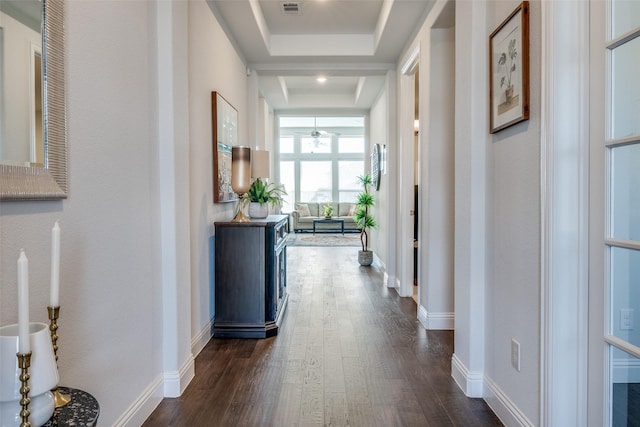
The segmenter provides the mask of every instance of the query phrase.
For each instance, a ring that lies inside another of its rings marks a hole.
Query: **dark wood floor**
[[[395,291],[383,287],[381,272],[374,267],[366,268],[357,265],[357,247],[289,247],[288,252],[288,271],[289,305],[279,336],[262,340],[212,339],[196,359],[196,376],[180,398],[164,400],[143,426],[437,426],[499,426],[503,425],[482,400],[466,398],[451,378],[450,360],[452,355],[453,333],[449,331],[425,331],[416,319],[416,305],[412,298],[399,298]]]

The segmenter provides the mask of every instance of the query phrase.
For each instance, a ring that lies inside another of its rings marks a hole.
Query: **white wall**
[[[414,107],[415,77],[419,78],[419,91],[418,98],[420,127],[418,139],[418,163],[417,177],[419,188],[419,259],[418,274],[419,298],[418,317],[427,329],[453,329],[454,293],[453,260],[454,256],[454,104],[456,91],[454,85],[455,34],[453,28],[437,28],[453,25],[453,18],[445,24],[441,17],[452,16],[453,3],[439,1],[432,8],[417,36],[400,58],[398,69],[400,94],[398,103],[400,158],[399,178],[397,192],[400,196],[397,251],[400,255],[397,262],[399,292],[401,296],[411,296],[413,277],[413,217],[411,213],[414,203]]]
[[[455,9],[456,44],[455,93],[456,98],[455,113],[455,233],[454,295],[455,317],[455,352],[452,359],[452,376],[467,395],[477,397],[483,396],[484,352],[485,342],[490,340],[485,325],[485,272],[487,268],[485,258],[485,243],[488,225],[486,207],[486,200],[489,189],[487,182],[488,111],[488,83],[486,39],[487,28],[486,19],[486,2],[471,2]]]
[[[456,137],[455,315],[456,333],[452,373],[461,387],[470,395],[483,395],[505,422],[539,423],[540,328],[540,123],[539,114],[540,92],[540,51],[540,6],[535,1],[531,3],[530,26],[530,120],[490,136],[488,127],[487,94],[488,65],[487,36],[518,6],[519,1],[459,3],[456,9]],[[511,367],[510,344],[512,338],[520,342],[521,372]]]
[[[375,203],[372,213],[378,226],[372,230],[370,234],[370,240],[371,248],[383,264],[386,265],[388,258],[387,243],[389,238],[388,217],[388,208],[389,182],[386,175],[381,175],[379,192],[372,188],[370,190],[374,197]],[[371,109],[369,116],[369,134],[370,136],[368,152],[372,152],[373,144],[379,144],[381,150],[388,142],[387,118],[388,114],[387,105],[387,95],[386,90],[383,90]]]
[[[189,1],[189,96],[190,168],[191,246],[192,298],[191,331],[194,338],[194,354],[205,344],[209,337],[209,325],[214,316],[214,231],[213,222],[233,219],[235,203],[213,203],[213,172],[211,92],[216,91],[221,93],[229,103],[235,107],[238,112],[239,133],[238,139],[242,145],[254,145],[247,142],[248,135],[247,102],[247,78],[244,65],[236,53],[213,14],[204,0]]]
[[[100,425],[111,425],[161,375],[160,305],[157,202],[153,190],[156,165],[154,131],[157,121],[153,113],[153,71],[149,51],[155,38],[152,17],[147,2],[67,2],[67,61],[69,148],[69,198],[65,201],[0,203],[0,325],[17,322],[16,295],[16,261],[19,249],[24,248],[30,261],[31,320],[47,322],[46,307],[49,301],[50,229],[58,218],[62,229],[61,257],[60,365],[61,384],[84,389],[97,397],[101,407]]]
[[[234,204],[214,205],[212,193],[211,91],[220,91],[238,110],[241,142],[247,134],[245,69],[205,2],[68,2],[66,23],[69,136],[69,199],[61,201],[0,203],[0,325],[17,322],[16,260],[21,247],[30,259],[31,319],[46,322],[49,291],[50,229],[58,219],[62,228],[60,351],[61,384],[88,390],[101,405],[100,425],[140,425],[164,394],[179,392],[193,373],[192,357],[208,340],[213,310],[212,221],[232,218]]]
[[[487,100],[488,62],[488,35],[521,3],[515,0],[503,2],[456,2],[455,61],[455,175],[454,204],[455,232],[447,234],[455,241],[453,274],[449,275],[455,284],[455,352],[452,362],[452,375],[469,396],[484,396],[508,424],[517,418],[537,425],[539,416],[540,334],[540,138],[539,104],[540,100],[540,44],[540,4],[532,2],[530,51],[531,63],[530,94],[531,120],[505,130],[493,136],[489,134]],[[423,247],[436,244],[444,237],[440,234],[429,234],[429,230],[442,231],[435,227],[432,216],[440,212],[431,206],[431,197],[442,196],[437,202],[447,207],[446,188],[441,186],[435,193],[433,188],[443,176],[434,175],[440,166],[431,155],[438,153],[434,140],[451,134],[438,135],[437,127],[442,118],[438,118],[437,104],[429,104],[429,99],[438,100],[444,96],[426,83],[439,80],[428,73],[439,72],[433,50],[439,49],[429,39],[445,34],[427,33],[447,2],[436,2],[417,38],[401,57],[401,67],[419,45],[420,52],[421,185],[423,189],[421,211],[421,236]],[[510,343],[512,338],[519,340],[521,351],[521,372],[511,368]],[[433,298],[447,298],[447,288],[440,288],[419,302],[429,305]],[[421,269],[427,269],[444,263],[431,264],[428,253],[421,255]],[[429,290],[434,272],[427,271],[421,278]],[[401,124],[403,119],[403,110],[399,109]],[[425,138],[425,125],[430,127]],[[399,105],[407,101],[400,98]]]
[[[420,258],[420,305],[427,310],[427,328],[432,329],[449,329],[453,327],[454,295],[453,278],[454,254],[454,110],[455,92],[454,81],[455,57],[454,28],[425,30],[423,46],[429,45],[428,54],[420,56],[424,60],[420,75],[420,111],[421,129],[419,137],[419,152],[421,169],[419,173],[420,198],[419,205],[419,239],[421,243]]]
[[[488,150],[489,166],[488,185],[492,196],[487,199],[487,215],[491,222],[487,248],[488,257],[487,320],[486,326],[491,335],[486,344],[486,375],[519,409],[530,421],[537,425],[539,417],[540,327],[540,234],[540,143],[540,71],[536,64],[540,63],[541,47],[540,3],[530,2],[530,119],[493,135]],[[487,27],[495,28],[519,5],[518,1],[488,3]],[[521,372],[511,367],[510,344],[512,338],[520,342]]]

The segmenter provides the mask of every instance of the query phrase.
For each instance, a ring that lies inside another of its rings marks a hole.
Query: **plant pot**
[[[256,202],[252,202],[249,204],[249,208],[248,212],[250,217],[256,219],[263,219],[267,217],[269,213],[269,208],[267,203],[261,205],[260,203]]]
[[[515,87],[511,86],[507,88],[505,92],[506,103],[509,104],[510,104],[513,97],[514,88]]]
[[[331,220],[332,218],[332,216],[325,216],[326,221],[327,220]]]
[[[359,250],[358,253],[358,261],[361,266],[369,266],[372,264],[373,260],[373,251],[368,250],[366,251]]]

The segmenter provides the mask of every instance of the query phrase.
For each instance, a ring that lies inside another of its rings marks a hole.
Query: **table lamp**
[[[251,183],[251,148],[244,146],[232,146],[232,164],[231,183],[233,191],[239,195],[239,201],[237,207],[237,212],[232,222],[246,222],[250,220],[244,215],[242,207],[244,194],[249,190]]]
[[[252,154],[251,165],[251,174],[252,178],[259,178],[268,179],[270,176],[270,172],[269,151],[261,150],[254,150]]]

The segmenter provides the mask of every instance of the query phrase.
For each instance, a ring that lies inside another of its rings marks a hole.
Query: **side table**
[[[59,387],[59,391],[64,394],[70,395],[71,401],[66,405],[60,408],[56,408],[50,420],[42,426],[45,427],[70,426],[87,427],[91,427],[95,426],[99,415],[99,405],[96,399],[90,394],[84,391],[77,389],[65,387]]]

